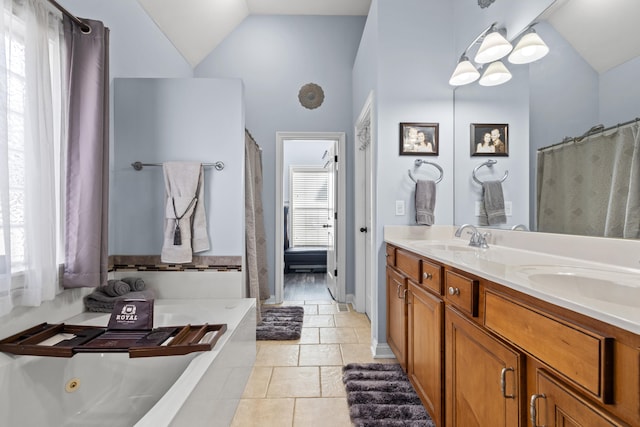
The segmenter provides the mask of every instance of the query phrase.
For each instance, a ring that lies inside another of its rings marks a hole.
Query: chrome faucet
[[[518,230],[529,231],[527,227],[523,224],[517,224],[512,227],[511,230]]]
[[[489,246],[486,239],[491,235],[489,232],[481,233],[478,231],[476,227],[470,224],[464,224],[458,228],[455,233],[455,237],[461,237],[462,233],[464,229],[469,228],[473,230],[470,232],[471,236],[469,243],[469,246],[483,248],[489,248]]]

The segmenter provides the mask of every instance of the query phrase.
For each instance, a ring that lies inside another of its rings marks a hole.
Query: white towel
[[[193,253],[209,250],[209,241],[207,232],[206,215],[204,203],[204,175],[201,163],[187,162],[165,162],[163,166],[166,196],[164,239],[161,257],[161,262],[172,263],[191,263]],[[175,244],[176,224],[176,217],[182,217],[178,221],[180,232],[180,244]]]
[[[494,225],[507,223],[504,205],[504,199],[501,181],[485,181],[483,184],[483,199],[486,217],[483,215],[480,219],[480,225]]]
[[[434,181],[430,180],[418,180],[416,184],[415,195],[416,220],[417,224],[426,225],[433,225],[435,219],[434,212],[436,193],[436,185]]]

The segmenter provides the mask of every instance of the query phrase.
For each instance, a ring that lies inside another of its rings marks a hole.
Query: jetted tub
[[[256,354],[255,335],[255,299],[231,299],[205,300],[155,300],[154,327],[190,324],[217,324],[226,323],[228,328],[211,351],[175,356],[129,358],[127,353],[95,353],[77,354],[71,358],[28,356],[16,356],[0,353],[0,425],[10,427],[78,426],[139,427],[182,426],[226,426],[230,424],[254,363]],[[97,313],[84,313],[63,322],[69,324],[106,326],[110,315]]]

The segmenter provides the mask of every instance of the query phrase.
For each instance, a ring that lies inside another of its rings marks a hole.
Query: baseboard
[[[375,339],[372,342],[372,352],[374,359],[392,359],[396,357],[387,343],[378,343]]]

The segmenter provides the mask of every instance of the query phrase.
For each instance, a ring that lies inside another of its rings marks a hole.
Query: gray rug
[[[343,381],[345,385],[351,420],[358,427],[391,427],[400,426],[423,427],[435,427],[435,423],[430,418],[406,375],[398,364],[360,364],[352,363],[343,367]]]
[[[262,322],[257,326],[256,335],[256,340],[296,340],[300,338],[304,314],[304,308],[297,306],[283,306],[273,307],[265,306],[261,308],[262,318]]]

